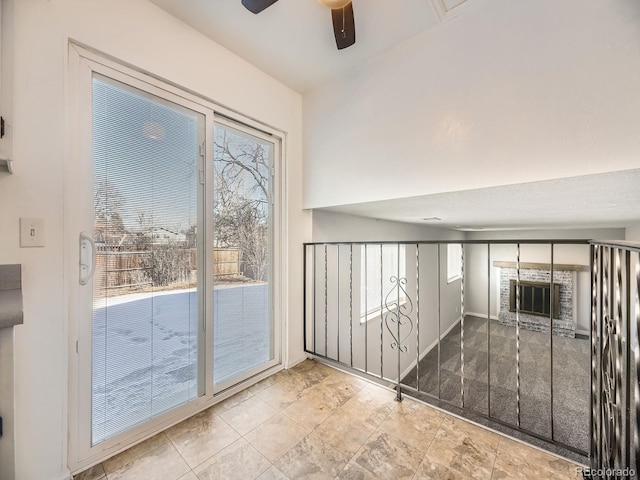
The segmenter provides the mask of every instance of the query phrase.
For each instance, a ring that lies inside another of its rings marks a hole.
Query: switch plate
[[[20,218],[20,247],[45,247],[44,236],[44,220],[41,218]]]

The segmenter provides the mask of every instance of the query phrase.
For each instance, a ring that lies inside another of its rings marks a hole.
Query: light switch
[[[20,247],[45,247],[44,236],[44,220],[41,218],[20,218]]]

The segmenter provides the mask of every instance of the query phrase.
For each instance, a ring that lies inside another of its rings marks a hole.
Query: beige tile
[[[365,469],[353,463],[349,463],[336,477],[337,480],[380,480],[380,477],[371,473]]]
[[[322,392],[328,397],[326,398],[335,402],[336,408],[344,404],[365,387],[366,383],[363,381],[354,377],[346,381],[335,377],[331,377],[323,382],[314,391]]]
[[[249,398],[253,397],[253,393],[247,389],[239,392],[228,398],[218,403],[212,407],[216,414],[220,414],[239,404],[243,402]]]
[[[165,444],[141,456],[129,463],[114,471],[108,473],[108,480],[176,480],[190,471],[189,467],[174,447],[170,444]]]
[[[432,462],[429,458],[425,457],[417,470],[413,480],[466,480],[470,477],[438,463]]]
[[[295,375],[278,382],[270,387],[258,392],[256,396],[264,401],[279,411],[287,407],[301,398],[311,386],[305,382],[301,382],[298,375]]]
[[[178,479],[179,480],[198,480],[197,476],[191,471],[190,472],[183,476]]]
[[[425,460],[429,464],[439,464],[465,477],[482,480],[491,478],[499,440],[499,435],[454,417],[446,416],[429,447]]]
[[[74,476],[72,480],[98,480],[103,479],[106,475],[102,464],[98,464]]]
[[[191,468],[194,468],[240,438],[240,435],[221,418],[215,417],[208,422],[200,425],[188,431],[184,434],[178,437],[172,439],[173,444]]]
[[[312,429],[302,427],[302,426],[281,413],[272,417],[247,434],[243,437],[250,443],[263,455],[272,462],[276,460],[303,439]]]
[[[420,451],[412,447],[404,441],[383,432],[375,432],[364,445],[355,455],[345,470],[350,470],[353,464],[375,478],[411,479],[414,475],[421,462],[423,455]]]
[[[347,463],[349,456],[343,451],[328,446],[314,439],[307,437],[277,460],[274,464],[279,469],[290,479],[320,480],[333,479],[342,469]]]
[[[331,372],[321,383],[328,385],[331,384],[347,385],[353,390],[358,391],[371,384],[368,382],[357,376],[348,374],[344,372],[335,369],[331,369]]]
[[[287,476],[285,476],[276,466],[271,466],[268,470],[258,477],[258,480],[289,480]]]
[[[274,374],[258,382],[247,389],[250,393],[254,395],[261,391],[266,389],[272,386],[282,379],[282,377],[278,377],[278,374]]]
[[[501,437],[499,442],[496,461],[494,466],[492,479],[504,479],[555,478],[559,480],[571,478],[575,478],[577,465],[568,461],[543,452],[539,450],[509,439],[505,437]]]
[[[253,396],[223,412],[220,415],[229,425],[242,435],[246,434],[279,412],[274,408],[266,403],[258,397]]]
[[[499,435],[486,429],[463,420],[453,417],[447,415],[443,420],[440,429],[447,438],[455,437],[460,440],[469,437],[473,439],[475,443],[479,444],[485,449],[496,452],[500,438]]]
[[[169,439],[173,439],[185,434],[189,431],[211,421],[217,417],[212,407],[201,412],[170,428],[164,432],[168,437]]]
[[[107,475],[129,463],[149,452],[156,449],[160,446],[169,443],[169,438],[163,433],[154,436],[103,462],[104,469]]]
[[[395,437],[403,440],[412,447],[424,453],[427,449],[439,428],[445,416],[444,414],[432,408],[414,401],[406,397],[403,402],[399,403],[396,407],[380,425],[379,430]]]
[[[372,385],[368,385],[357,393],[348,401],[337,410],[333,415],[342,415],[352,423],[357,423],[372,431],[379,427],[380,425],[396,407],[399,403],[394,400],[396,394]]]
[[[338,406],[336,399],[331,398],[329,391],[322,391],[320,386],[310,390],[310,392],[283,410],[282,413],[305,427],[312,429],[326,420]]]
[[[260,475],[270,468],[271,463],[252,446],[245,440],[241,438],[228,447],[223,450],[194,470],[199,480],[231,480],[235,479],[242,480],[249,480],[258,478]]]
[[[365,424],[353,419],[350,413],[340,409],[335,412],[309,436],[328,446],[345,452],[350,457],[358,451],[371,435],[374,429]]]

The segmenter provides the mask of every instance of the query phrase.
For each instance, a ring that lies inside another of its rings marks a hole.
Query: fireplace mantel
[[[553,267],[555,271],[589,271],[589,266],[573,264],[554,264]],[[551,270],[551,264],[547,263],[538,263],[520,262],[520,269],[547,270]],[[494,261],[492,266],[502,268],[516,268],[516,262]]]

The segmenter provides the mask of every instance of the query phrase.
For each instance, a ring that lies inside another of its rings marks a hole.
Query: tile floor
[[[119,480],[334,479],[402,479],[425,480],[510,479],[571,479],[582,478],[576,472],[576,465],[453,417],[407,398],[401,403],[394,402],[394,393],[309,359],[290,370],[280,372],[211,408],[76,476],[75,480]]]

